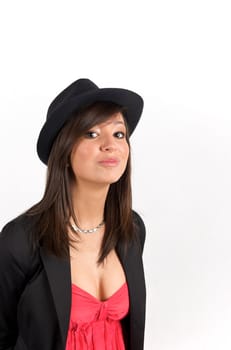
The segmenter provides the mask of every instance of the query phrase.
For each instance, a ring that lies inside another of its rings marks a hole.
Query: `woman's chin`
[[[110,185],[117,182],[121,177],[121,175],[117,176],[112,176],[100,179],[98,179],[100,180],[96,182],[107,185]]]

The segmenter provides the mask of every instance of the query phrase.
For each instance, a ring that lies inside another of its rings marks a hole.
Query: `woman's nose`
[[[113,137],[109,136],[110,137],[105,137],[103,138],[101,143],[100,148],[102,151],[106,151],[111,152],[115,150],[116,148],[116,146],[115,141]]]

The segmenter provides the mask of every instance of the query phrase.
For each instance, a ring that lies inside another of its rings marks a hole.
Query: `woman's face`
[[[129,146],[126,139],[126,128],[123,117],[121,113],[116,113],[104,122],[96,125],[89,130],[84,136],[79,139],[73,148],[71,154],[71,165],[78,185],[85,184],[103,184],[108,185],[117,181],[122,175],[124,173],[129,155]]]

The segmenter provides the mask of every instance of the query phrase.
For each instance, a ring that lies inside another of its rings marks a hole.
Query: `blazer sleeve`
[[[30,277],[30,273],[34,266],[33,256],[30,250],[28,241],[24,230],[20,220],[16,219],[5,226],[0,234],[0,350],[12,349],[17,339],[18,332],[17,327],[17,308],[20,297],[26,284]]]
[[[146,230],[145,225],[142,219],[138,213],[134,211],[133,212],[134,220],[137,230],[136,229],[138,236],[139,240],[141,249],[141,253],[143,253],[143,251],[146,235]]]

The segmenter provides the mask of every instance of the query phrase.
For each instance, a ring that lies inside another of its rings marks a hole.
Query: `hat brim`
[[[101,101],[108,102],[114,102],[126,108],[126,114],[125,116],[129,129],[130,136],[132,134],[141,116],[143,108],[143,100],[141,96],[132,91],[118,88],[102,88],[83,94],[68,100],[68,103],[57,107],[41,129],[37,143],[37,152],[40,159],[43,163],[47,164],[50,152],[54,141],[59,132],[75,111],[81,108],[86,107],[95,102]]]

